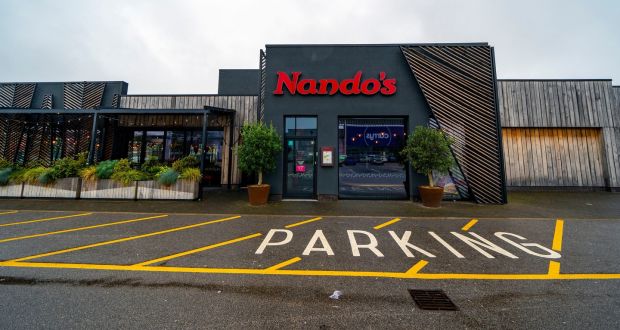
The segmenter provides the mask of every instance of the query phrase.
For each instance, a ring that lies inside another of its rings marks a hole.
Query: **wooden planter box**
[[[41,184],[36,184],[24,183],[22,197],[27,198],[77,198],[80,184],[80,178],[76,177],[68,178],[59,179],[47,185]]]
[[[20,198],[22,193],[22,184],[9,184],[4,186],[0,186],[0,197],[11,197]]]
[[[137,200],[157,200],[161,199],[168,200],[194,200],[198,198],[199,194],[199,185],[197,181],[178,180],[175,184],[168,186],[161,185],[158,181],[138,181],[137,190]]]
[[[128,185],[124,185],[113,180],[109,179],[101,179],[103,180],[87,181],[83,180],[81,187],[80,198],[85,199],[135,199],[136,195],[136,186],[135,182]]]

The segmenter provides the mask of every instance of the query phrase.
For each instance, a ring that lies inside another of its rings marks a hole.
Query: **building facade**
[[[283,151],[278,157],[276,170],[267,176],[274,199],[409,199],[417,197],[417,187],[427,179],[405,165],[399,153],[410,132],[418,125],[437,127],[453,139],[452,153],[455,161],[451,172],[437,175],[448,199],[466,199],[482,203],[505,204],[507,189],[602,189],[616,191],[620,186],[620,87],[613,87],[610,80],[496,80],[493,48],[485,43],[464,44],[314,45],[268,45],[260,54],[259,68],[246,70],[220,70],[218,94],[186,95],[129,95],[126,82],[0,83],[0,157],[20,165],[49,164],[59,158],[87,151],[90,161],[125,158],[138,165],[151,156],[168,163],[188,154],[200,155],[204,186],[238,188],[254,181],[251,176],[238,170],[234,147],[239,143],[241,125],[258,121],[273,125],[282,137]]]

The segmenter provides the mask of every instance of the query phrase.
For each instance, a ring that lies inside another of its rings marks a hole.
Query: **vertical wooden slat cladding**
[[[499,80],[501,125],[505,128],[534,128],[545,129],[552,128],[554,133],[550,139],[555,139],[556,147],[545,146],[548,158],[555,157],[554,163],[559,166],[552,168],[548,160],[549,176],[556,176],[545,181],[547,185],[568,186],[572,185],[597,187],[599,183],[596,170],[599,163],[602,167],[605,186],[614,189],[620,188],[620,119],[620,87],[613,87],[610,80]],[[587,131],[580,131],[576,134],[569,129],[588,128],[599,129],[601,133],[593,140],[589,135],[583,136]],[[602,157],[597,156],[598,149],[594,147],[601,140]],[[538,185],[534,182],[521,182],[519,186]],[[516,185],[518,178],[513,178],[509,185]],[[568,157],[570,161],[561,161],[558,157]],[[512,160],[506,155],[506,163],[512,164]],[[528,143],[516,147],[527,148]],[[560,151],[569,153],[564,156]],[[568,180],[569,176],[577,181]],[[505,149],[510,153],[512,148]],[[517,170],[514,166],[511,171]],[[529,141],[530,145],[535,139]],[[526,159],[521,160],[527,164]],[[589,141],[586,146],[584,141]]]
[[[542,128],[503,128],[503,134],[504,154],[510,157],[506,162],[506,186],[561,187],[604,187],[603,148],[600,129],[592,128],[576,128],[564,129]]]
[[[474,198],[479,203],[506,203],[503,167],[501,156],[502,150],[496,98],[493,56],[491,46],[403,46],[401,49],[411,69],[434,116],[445,133],[457,141],[452,148],[456,159],[459,164]]]

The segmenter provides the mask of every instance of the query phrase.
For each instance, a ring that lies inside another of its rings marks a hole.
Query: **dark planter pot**
[[[266,184],[260,185],[248,185],[248,191],[249,201],[251,205],[265,205],[268,201],[270,189],[270,185]]]
[[[443,196],[444,188],[442,187],[418,186],[419,192],[420,192],[420,196],[423,206],[436,208],[440,206]]]

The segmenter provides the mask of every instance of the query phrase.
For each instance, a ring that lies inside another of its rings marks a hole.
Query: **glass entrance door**
[[[316,198],[315,182],[316,162],[316,147],[315,138],[287,138],[286,143],[285,189],[284,194],[286,198]]]

